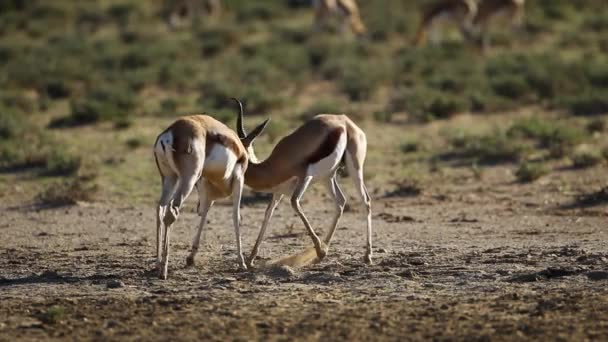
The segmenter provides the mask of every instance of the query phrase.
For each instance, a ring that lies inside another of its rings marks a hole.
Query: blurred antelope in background
[[[248,165],[248,155],[246,150],[261,131],[257,130],[241,139],[230,129],[222,123],[207,115],[192,115],[178,119],[157,137],[154,147],[154,155],[162,183],[162,191],[157,209],[157,265],[160,279],[167,279],[170,236],[172,225],[177,220],[183,203],[196,185],[199,196],[198,213],[201,218],[199,226],[193,240],[191,252],[187,259],[187,265],[192,266],[199,247],[200,237],[206,221],[206,216],[214,201],[232,195],[233,205],[233,220],[236,237],[237,252],[240,266],[247,269],[242,252],[240,228],[240,204],[245,172]]]
[[[347,25],[356,36],[361,37],[366,34],[367,30],[361,18],[358,6],[355,0],[313,0],[313,5],[315,13],[314,29],[319,30],[327,25],[329,18],[333,16],[339,16],[342,23],[342,29],[345,30]]]
[[[479,37],[478,38],[483,47],[486,48],[489,44],[489,40],[487,32],[491,23],[495,19],[493,18],[503,17],[513,29],[517,29],[522,28],[525,11],[525,0],[481,0],[478,7],[477,12],[473,20],[473,27]]]
[[[372,250],[371,200],[364,183],[363,166],[366,155],[367,145],[365,133],[346,116],[324,114],[313,117],[276,144],[269,157],[262,161],[258,161],[251,143],[247,148],[250,163],[245,173],[245,184],[255,191],[272,193],[272,199],[267,208],[260,232],[247,262],[251,266],[257,254],[274,211],[284,195],[290,196],[291,205],[302,221],[313,242],[312,256],[316,255],[316,261],[324,258],[344,209],[346,199],[337,182],[336,173],[339,166],[345,162],[349,174],[354,181],[356,190],[366,208],[367,234],[365,261],[371,264]],[[302,196],[310,184],[316,181],[322,182],[326,187],[335,204],[335,214],[324,239],[320,239],[302,210],[300,203]],[[243,124],[243,107],[239,101],[240,110],[237,119],[237,132],[240,138],[247,137]],[[253,131],[258,131],[267,121]]]
[[[476,0],[442,0],[433,4],[422,11],[422,18],[414,40],[414,45],[419,46],[425,42],[427,34],[430,30],[431,36],[431,41],[436,44],[438,40],[438,25],[445,22],[449,22],[456,25],[460,30],[463,36],[468,39],[472,30],[473,21],[477,12],[477,5]]]
[[[162,11],[162,15],[168,26],[172,30],[185,25],[187,20],[194,20],[204,13],[211,17],[216,17],[220,15],[222,10],[222,5],[220,0],[163,0]]]

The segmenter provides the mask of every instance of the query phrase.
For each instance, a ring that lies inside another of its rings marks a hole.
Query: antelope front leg
[[[340,188],[337,182],[335,174],[328,182],[327,187],[334,200],[336,206],[336,210],[334,218],[332,223],[323,242],[327,245],[328,249],[330,244],[338,224],[341,217],[346,203],[346,198]]]
[[[235,174],[233,181],[233,219],[235,230],[237,250],[239,261],[239,265],[242,270],[247,270],[247,266],[242,252],[242,242],[240,228],[240,205],[242,194],[244,179],[242,174],[240,165],[237,165],[238,170]]]
[[[273,197],[266,210],[264,220],[260,231],[254,246],[247,261],[247,265],[252,268],[253,262],[258,253],[259,249],[264,237],[267,228],[274,211],[280,202],[283,196],[282,194],[273,194]]]
[[[291,199],[292,208],[294,209],[301,219],[305,226],[314,244],[316,250],[317,256],[320,260],[326,256],[327,252],[327,247],[320,239],[313,229],[303,212],[300,205],[300,201],[303,194],[310,183],[313,177],[311,176],[306,176],[304,179],[299,180]]]

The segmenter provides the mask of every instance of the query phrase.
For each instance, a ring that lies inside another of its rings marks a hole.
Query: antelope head
[[[237,118],[236,126],[238,135],[247,151],[250,161],[257,164],[258,160],[254,151],[253,144],[254,140],[261,134],[269,122],[270,118],[267,119],[257,126],[251,133],[247,134],[244,128],[243,121],[243,106],[241,102],[236,98],[232,98],[239,106],[239,112]]]

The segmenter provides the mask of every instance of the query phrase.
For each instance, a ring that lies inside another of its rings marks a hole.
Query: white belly
[[[347,138],[347,134],[342,134],[339,139],[334,150],[331,154],[315,163],[308,166],[306,174],[308,176],[313,176],[313,178],[324,178],[329,176],[335,171],[338,166],[344,154],[346,148]]]
[[[203,173],[209,175],[216,175],[225,180],[230,179],[233,174],[237,159],[236,155],[228,148],[219,144],[215,144],[212,148],[207,156],[206,156],[203,168]]]

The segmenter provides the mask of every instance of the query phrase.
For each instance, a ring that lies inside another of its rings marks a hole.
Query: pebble
[[[106,284],[107,288],[109,289],[120,288],[125,287],[125,285],[122,281],[118,280],[109,280]]]

